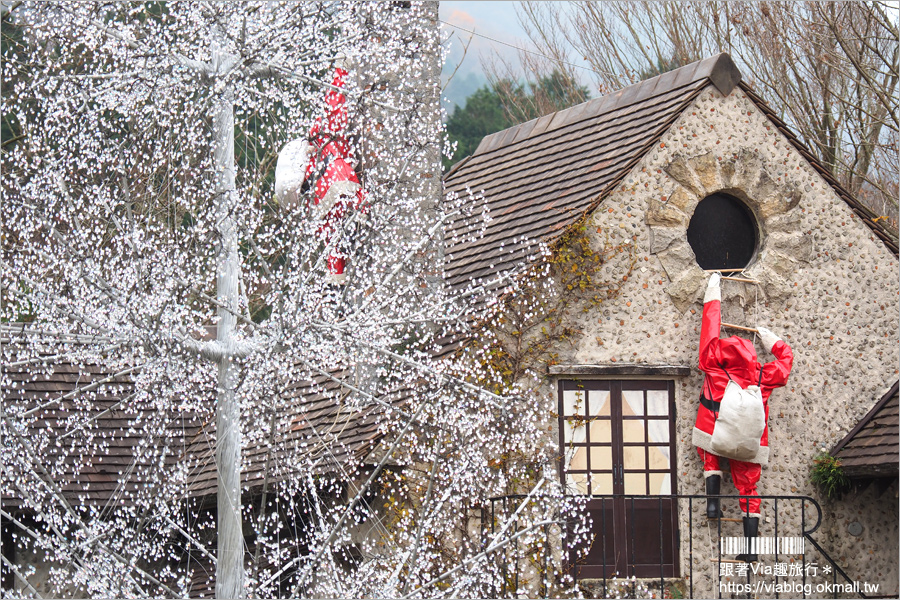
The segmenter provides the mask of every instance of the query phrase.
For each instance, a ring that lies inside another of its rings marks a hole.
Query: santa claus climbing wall
[[[761,506],[757,491],[762,466],[769,461],[768,428],[769,400],[773,390],[786,384],[793,364],[792,350],[786,343],[766,328],[757,327],[763,347],[776,359],[761,365],[752,341],[735,336],[723,339],[719,337],[721,325],[721,275],[715,272],[710,278],[704,300],[699,353],[699,367],[705,374],[692,440],[703,462],[708,499],[707,518],[716,519],[722,516],[718,497],[722,474],[720,462],[723,457],[729,459],[732,478],[739,494],[747,497],[740,500],[745,537],[750,538],[757,536]],[[723,399],[730,384],[738,393],[749,390],[762,404],[764,417],[755,455],[751,457],[724,456],[715,441],[717,427],[722,428],[720,418]],[[737,556],[738,560],[753,561],[757,556],[749,553]]]
[[[307,137],[290,141],[280,152],[276,167],[275,186],[276,197],[282,206],[289,209],[305,203],[310,206],[309,217],[317,222],[316,233],[328,249],[327,270],[330,283],[341,284],[345,282],[346,256],[342,250],[340,222],[350,210],[363,210],[365,203],[365,192],[354,169],[354,159],[347,135],[348,118],[344,88],[348,71],[341,65],[335,67],[331,85],[324,98],[328,113],[314,125]]]

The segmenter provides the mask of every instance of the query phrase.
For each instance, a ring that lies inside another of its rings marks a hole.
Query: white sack
[[[306,139],[296,139],[286,144],[280,153],[277,161],[275,175],[275,189],[276,197],[280,205],[288,209],[292,208],[298,204],[300,189],[305,179],[305,175],[308,163],[310,147]]]
[[[729,381],[722,399],[711,440],[711,450],[714,454],[735,460],[752,461],[759,453],[761,437],[765,428],[765,411],[760,388],[754,384],[743,390],[735,381]]]

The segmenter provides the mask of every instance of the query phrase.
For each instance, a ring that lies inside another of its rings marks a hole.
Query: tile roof
[[[270,438],[244,431],[245,447],[242,458],[244,465],[242,477],[244,487],[262,488],[268,473],[270,486],[312,466],[317,473],[340,473],[342,469],[357,464],[371,452],[383,435],[380,427],[386,408],[386,404],[374,404],[358,407],[345,401],[349,391],[337,382],[350,375],[342,371],[335,371],[303,381],[296,381],[287,388],[276,404],[274,418],[274,434]],[[215,422],[211,419],[186,450],[191,471],[189,493],[193,496],[207,496],[216,494]],[[407,400],[407,394],[398,393],[381,399],[399,409]]]
[[[894,384],[891,388],[859,422],[850,433],[837,444],[831,452],[834,457],[839,458],[848,477],[897,477],[900,452],[900,403],[898,393],[899,382]]]
[[[17,350],[16,343],[21,341],[10,326],[3,326],[2,399],[6,416],[30,411],[26,417],[10,419],[26,423],[27,440],[41,447],[41,459],[71,505],[132,504],[140,494],[154,493],[149,483],[156,479],[158,452],[163,451],[165,467],[174,470],[177,465],[187,469],[187,495],[193,497],[213,496],[216,492],[214,389],[196,391],[198,396],[208,398],[198,404],[206,409],[188,411],[173,407],[165,419],[154,408],[144,409],[132,401],[136,387],[132,374],[116,374],[96,360],[76,361],[70,358],[70,349],[80,341],[53,342],[40,352]],[[313,464],[320,473],[336,472],[363,459],[383,437],[379,426],[387,405],[399,407],[408,400],[408,394],[398,393],[381,398],[386,403],[356,407],[345,401],[348,392],[337,381],[347,374],[338,371],[291,383],[276,403],[275,435],[268,439],[259,432],[244,432],[244,469],[242,477],[245,488],[261,487],[269,472],[271,484],[293,475],[298,467]],[[21,506],[21,493],[12,485],[23,465],[8,466],[2,486],[3,506]],[[150,445],[157,453],[140,451],[148,442],[142,424],[156,417],[164,425]]]
[[[71,506],[131,505],[138,496],[154,493],[147,472],[157,470],[161,455],[166,467],[173,467],[182,456],[186,441],[199,431],[203,416],[191,411],[176,411],[162,418],[153,406],[146,408],[135,402],[135,384],[127,368],[116,373],[90,358],[76,361],[69,357],[67,350],[82,343],[77,340],[51,341],[38,350],[24,347],[7,326],[0,341],[4,346],[2,380],[2,399],[5,415],[13,423],[24,423],[26,427],[22,440],[27,446],[15,454],[22,459],[7,466],[2,490],[4,506],[20,506],[23,499],[14,482],[27,470],[46,470]],[[157,435],[148,451],[143,427],[158,422]],[[4,423],[4,429],[10,439],[16,436]]]
[[[445,175],[445,191],[464,198],[468,189],[477,194],[482,192],[491,217],[487,223],[478,210],[452,224],[446,232],[446,281],[452,289],[461,290],[485,285],[489,294],[500,288],[495,275],[516,270],[536,262],[540,241],[551,245],[581,217],[592,212],[653,146],[706,86],[712,84],[727,96],[738,84],[824,177],[838,193],[893,252],[897,252],[896,236],[838,183],[748,86],[740,82],[741,75],[729,56],[723,53],[629,86],[617,92],[485,137],[474,154],[456,165]]]
[[[490,208],[491,219],[483,236],[469,240],[463,239],[482,226],[480,213],[455,223],[447,230],[446,239],[460,238],[459,242],[448,244],[446,277],[450,286],[455,289],[490,281],[494,274],[532,263],[538,250],[537,241],[552,243],[582,215],[592,210],[605,193],[612,189],[658,140],[692,100],[711,82],[722,87],[724,93],[729,93],[740,77],[729,56],[722,54],[635,84],[614,93],[486,137],[472,156],[455,166],[445,177],[446,190],[464,195],[467,188],[476,193],[483,192]]]

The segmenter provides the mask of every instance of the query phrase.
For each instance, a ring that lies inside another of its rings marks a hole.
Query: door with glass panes
[[[600,380],[571,380],[559,382],[559,416],[561,475],[568,494],[590,496],[586,509],[592,523],[593,541],[587,555],[577,560],[578,577],[642,577],[677,576],[677,545],[675,503],[668,495],[676,493],[675,484],[674,426],[675,422],[674,381]]]

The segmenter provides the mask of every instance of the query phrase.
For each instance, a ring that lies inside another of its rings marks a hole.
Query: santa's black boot
[[[717,519],[723,516],[720,506],[720,499],[711,497],[720,495],[721,475],[709,475],[706,479],[707,508],[706,510],[708,519]]]
[[[753,540],[758,536],[759,517],[751,517],[745,516],[743,519],[743,524],[744,536],[747,540],[748,548],[747,547],[748,553],[744,554],[740,554],[736,556],[736,560],[750,563],[758,560],[758,555],[755,553],[750,553],[750,544],[754,544]]]

